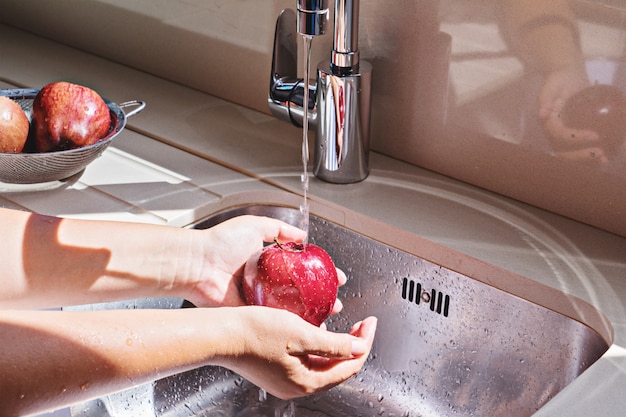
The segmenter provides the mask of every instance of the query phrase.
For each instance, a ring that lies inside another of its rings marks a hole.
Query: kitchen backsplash
[[[553,0],[361,0],[359,44],[362,58],[373,63],[372,149],[613,232],[626,236],[626,116],[610,121],[611,112],[626,115],[626,104],[615,103],[598,111],[599,126],[587,129],[585,107],[595,100],[604,101],[626,91],[626,71],[624,53],[626,41],[626,0],[583,1]],[[295,8],[295,0],[71,0],[42,2],[35,0],[2,0],[0,22],[14,25],[125,64],[267,113],[267,95],[275,20],[282,8]],[[314,40],[314,62],[326,59],[332,40],[330,34]],[[612,86],[593,97],[585,94],[594,83]]]

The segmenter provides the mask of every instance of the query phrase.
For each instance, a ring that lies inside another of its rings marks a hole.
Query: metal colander
[[[68,178],[80,172],[91,162],[100,156],[105,149],[110,145],[112,141],[125,127],[127,118],[139,113],[145,106],[145,102],[138,100],[133,100],[118,104],[105,100],[111,112],[111,125],[108,134],[95,144],[75,149],[52,152],[38,153],[0,153],[0,181],[7,183],[20,184],[35,184],[60,180]],[[35,89],[6,89],[0,91],[0,95],[7,96],[20,104],[29,119],[31,118],[33,101],[39,90]],[[123,109],[129,107],[136,107],[126,114]]]

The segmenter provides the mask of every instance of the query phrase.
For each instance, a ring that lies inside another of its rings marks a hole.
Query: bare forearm
[[[139,224],[61,219],[33,214],[0,209],[2,240],[0,244],[0,260],[3,266],[2,278],[3,288],[0,300],[0,308],[45,307],[104,301],[138,296],[166,295],[168,291],[179,290],[173,286],[177,276],[192,266],[188,265],[192,249],[201,250],[201,245],[193,245],[194,236],[189,231],[177,228]]]
[[[193,309],[189,310],[153,310],[78,312],[52,312],[8,311],[0,312],[0,339],[3,343],[0,358],[0,402],[3,410],[0,415],[19,415],[38,412],[63,406],[136,385],[212,362],[216,357],[231,349],[227,335],[233,336],[232,327],[238,328],[229,309]]]
[[[220,365],[235,371],[279,398],[290,399],[327,389],[356,374],[365,362],[373,341],[377,321],[371,317],[353,326],[349,334],[332,333],[311,324],[291,312],[273,308],[251,306],[180,310],[134,310],[75,312],[43,311],[0,311],[0,392],[1,416],[12,416],[45,411],[96,397],[204,365]]]

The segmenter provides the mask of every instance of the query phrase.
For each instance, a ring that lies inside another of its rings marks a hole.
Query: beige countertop
[[[299,130],[266,115],[17,30],[0,25],[0,78],[4,81],[0,87],[17,86],[39,87],[50,81],[65,80],[87,84],[117,103],[136,98],[147,101],[147,109],[130,119],[127,129],[116,139],[113,145],[81,174],[65,182],[28,187],[0,184],[0,205],[64,216],[149,222],[185,226],[212,213],[238,204],[259,203],[299,205],[301,165]],[[537,416],[623,416],[623,402],[626,386],[626,239],[616,236],[372,152],[370,177],[361,183],[349,185],[328,184],[311,178],[312,211],[377,239],[488,281],[497,287],[541,299],[548,295],[533,294],[529,279],[578,297],[602,311],[609,319],[615,331],[614,345],[601,359],[538,412]],[[489,277],[497,272],[504,278],[491,281]]]

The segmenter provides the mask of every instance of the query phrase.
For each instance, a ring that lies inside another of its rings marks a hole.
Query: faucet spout
[[[359,58],[358,45],[358,30],[359,0],[335,0],[334,32],[333,45],[333,49],[331,53],[331,60],[332,66],[338,72],[347,74],[358,71]]]
[[[304,36],[317,36],[325,34],[329,11],[328,6],[328,0],[297,0],[297,25],[299,33]]]

